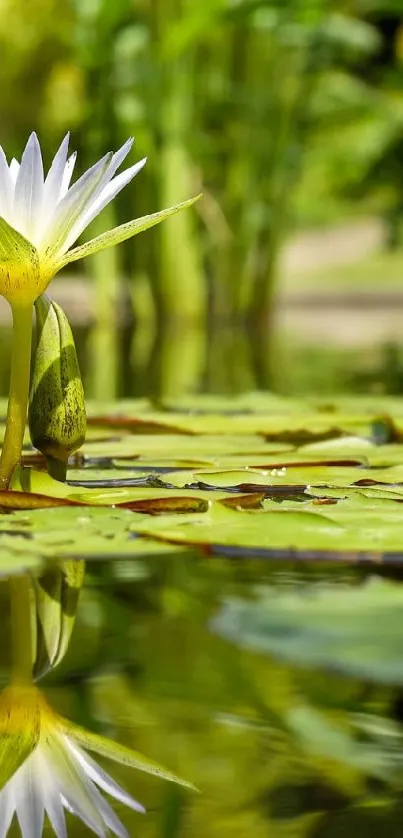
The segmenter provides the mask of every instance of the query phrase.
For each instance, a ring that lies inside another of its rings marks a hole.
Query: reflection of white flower
[[[129,835],[110,805],[102,796],[97,787],[107,792],[117,800],[138,811],[144,811],[143,807],[128,794],[81,749],[65,735],[55,732],[48,734],[43,732],[34,750],[8,782],[0,794],[0,835],[6,836],[15,811],[23,838],[41,836],[45,812],[59,838],[67,835],[63,807],[76,815],[99,836],[104,836],[109,828],[115,835],[124,837]]]
[[[70,186],[76,155],[68,156],[68,134],[64,139],[45,178],[40,146],[36,134],[32,132],[19,164],[14,158],[9,165],[0,146],[0,292],[11,302],[32,302],[42,293],[56,272],[66,264],[124,240],[157,223],[192,201],[135,220],[102,234],[81,247],[70,249],[82,232],[110,201],[129,183],[145,164],[145,158],[121,173],[116,174],[131,149],[133,141],[129,140],[115,153],[110,152],[84,173],[74,184]]]
[[[76,815],[99,836],[106,836],[109,830],[121,838],[129,835],[111,806],[100,793],[99,789],[109,794],[118,801],[139,812],[145,812],[144,808],[107,774],[82,748],[85,747],[119,762],[185,785],[190,785],[130,749],[87,731],[58,716],[47,703],[42,693],[35,687],[14,685],[4,690],[0,698],[0,838],[7,836],[15,812],[19,822],[22,838],[41,838],[46,813],[58,838],[67,838],[64,809]]]

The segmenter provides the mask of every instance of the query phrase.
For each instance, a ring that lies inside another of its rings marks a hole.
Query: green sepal
[[[121,744],[108,739],[90,731],[88,731],[69,721],[63,720],[62,724],[63,732],[68,736],[73,738],[82,747],[121,764],[175,783],[195,791],[199,791],[193,784],[181,778],[174,773],[139,753]]]
[[[32,304],[43,289],[39,261],[39,256],[35,247],[23,236],[0,216],[0,294],[6,298],[11,305],[23,305]]]
[[[86,257],[106,248],[114,246],[127,239],[158,224],[166,219],[182,210],[190,207],[202,196],[200,194],[192,198],[158,212],[138,218],[114,228],[101,234],[88,242],[73,249],[64,254],[57,263],[57,270],[66,265],[72,262]]]
[[[25,689],[21,686],[10,686],[3,691],[0,696],[0,791],[33,751],[39,741],[41,718],[41,710],[39,702],[35,701],[36,692],[32,693],[32,688]]]

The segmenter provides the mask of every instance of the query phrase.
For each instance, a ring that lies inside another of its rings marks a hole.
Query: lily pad
[[[215,554],[233,556],[256,556],[271,558],[290,558],[340,560],[355,562],[378,563],[382,561],[403,561],[403,538],[400,516],[396,511],[396,501],[382,502],[380,508],[375,500],[359,495],[352,500],[344,500],[328,505],[313,500],[302,503],[265,501],[263,509],[235,511],[217,502],[204,515],[174,516],[167,518],[135,520],[132,526],[133,531],[181,545],[198,545]]]
[[[7,568],[14,562],[18,570],[39,568],[46,562],[64,559],[87,559],[100,560],[139,557],[154,553],[162,554],[176,549],[170,546],[134,537],[131,531],[131,525],[136,514],[126,509],[109,509],[89,507],[65,507],[59,508],[16,512],[11,516],[0,517],[0,554],[10,557],[5,564]]]
[[[229,557],[244,556],[283,559],[310,559],[367,563],[403,561],[403,539],[400,521],[403,492],[403,445],[395,432],[388,445],[373,434],[374,422],[403,429],[403,408],[399,399],[370,397],[295,400],[267,393],[253,393],[229,398],[196,396],[153,404],[144,399],[89,406],[90,425],[87,440],[81,452],[73,456],[66,485],[53,480],[46,474],[44,460],[27,444],[24,453],[25,467],[15,474],[11,492],[0,494],[0,504],[5,512],[26,509],[32,523],[37,515],[58,511],[69,527],[69,514],[86,516],[88,508],[99,510],[96,527],[92,518],[77,555],[130,555],[133,548],[129,541],[162,549],[171,544]],[[113,549],[108,552],[101,521],[118,511],[125,513],[129,537],[119,534],[119,527],[112,537]],[[30,537],[35,546],[38,537],[34,526]],[[46,557],[58,557],[53,547]]]

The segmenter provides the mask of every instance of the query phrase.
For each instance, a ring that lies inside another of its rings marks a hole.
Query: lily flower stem
[[[11,622],[12,644],[12,681],[30,685],[33,681],[32,668],[33,640],[32,621],[31,584],[28,575],[10,577],[9,586],[11,601]]]
[[[11,364],[9,397],[7,415],[5,435],[0,458],[0,491],[8,488],[14,470],[20,461],[26,423],[29,392],[32,331],[32,315],[33,305],[29,304],[12,305],[13,321],[13,330]]]

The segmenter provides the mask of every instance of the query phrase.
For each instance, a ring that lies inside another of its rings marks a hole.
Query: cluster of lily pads
[[[55,480],[46,472],[44,456],[33,451],[28,439],[23,458],[24,467],[15,472],[11,492],[0,498],[5,507],[20,511],[0,522],[3,561],[7,570],[17,555],[30,566],[40,567],[50,559],[128,556],[156,550],[169,550],[172,545],[230,557],[249,556],[359,562],[375,566],[378,562],[398,561],[402,554],[400,511],[403,498],[403,446],[400,441],[403,425],[403,414],[398,400],[339,399],[328,405],[319,401],[294,402],[267,394],[250,394],[241,399],[213,400],[201,397],[172,404],[152,405],[145,401],[88,407],[88,430],[84,445],[70,460],[67,483]],[[80,531],[79,547],[75,534]]]

